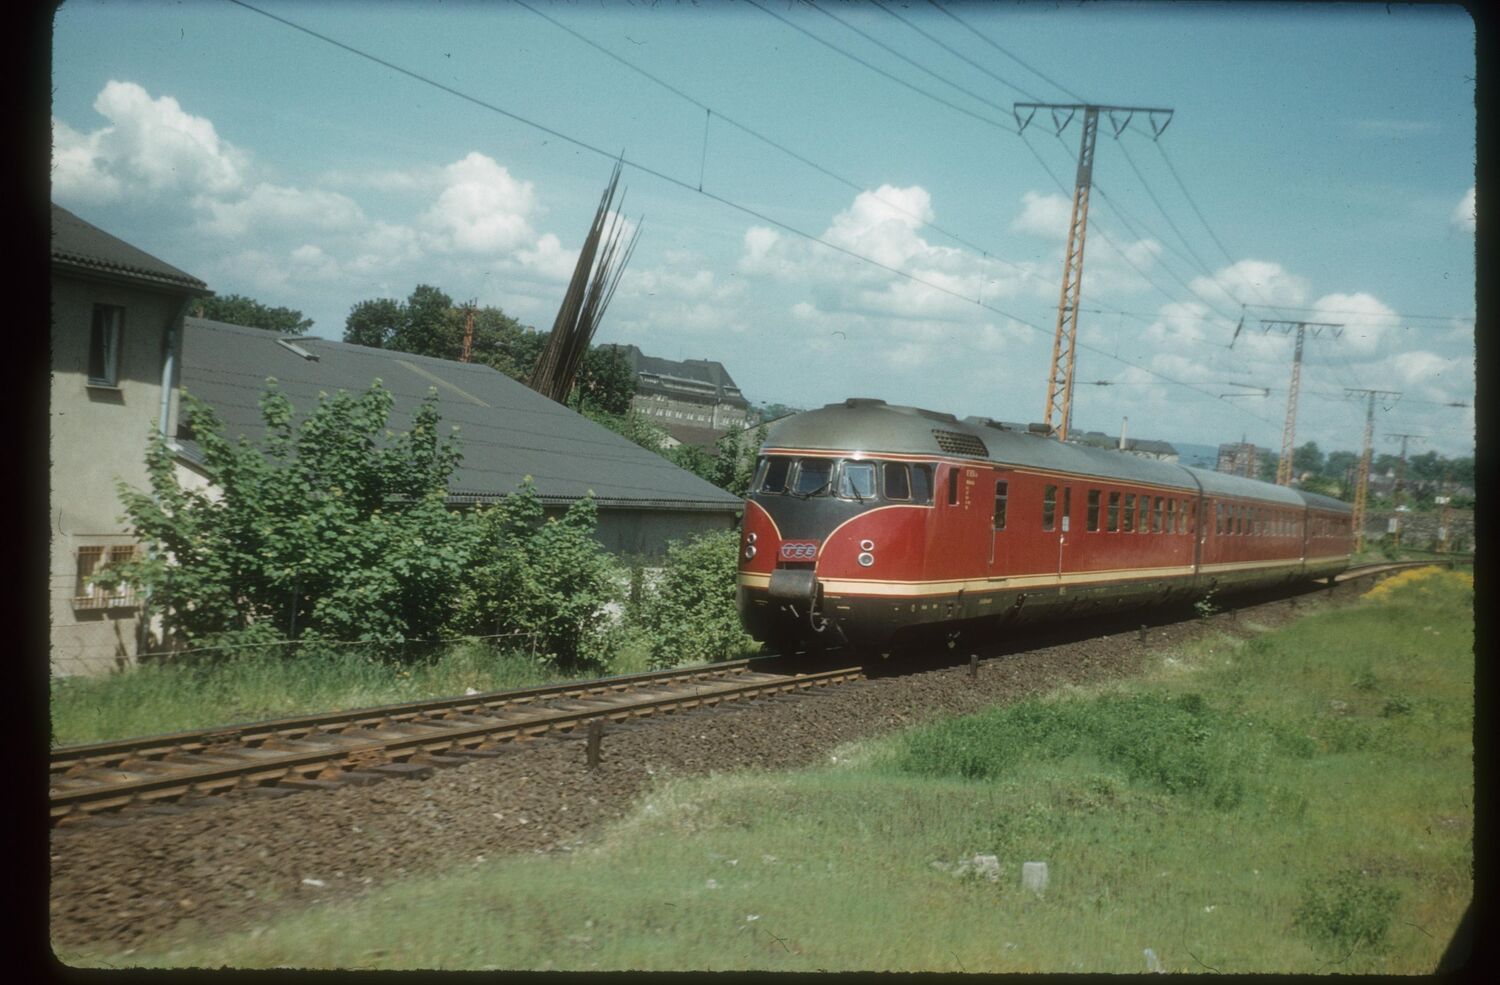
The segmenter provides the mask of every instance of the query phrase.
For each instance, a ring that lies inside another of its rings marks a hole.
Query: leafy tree
[[[716,452],[708,480],[720,488],[742,498],[746,498],[756,466],[758,449],[764,444],[768,428],[765,424],[752,431],[742,428],[733,428],[716,441]]]
[[[597,508],[591,495],[573,503],[561,518],[548,518],[528,478],[519,490],[494,505],[477,511],[472,518],[471,558],[457,602],[456,628],[477,634],[518,634],[565,666],[580,667],[598,650],[608,624],[608,606],[619,598],[616,564],[593,537],[597,524]]]
[[[242,326],[258,328],[286,334],[302,334],[312,327],[314,320],[304,317],[301,311],[282,307],[271,307],[251,298],[236,294],[194,300],[192,312],[195,316]]]
[[[286,638],[310,640],[400,640],[432,637],[442,625],[465,568],[465,532],[461,517],[445,508],[446,481],[461,457],[453,438],[440,439],[435,393],[422,403],[408,432],[393,435],[385,429],[393,398],[377,382],[363,394],[326,396],[297,427],[292,405],[272,382],[260,400],[266,434],[260,445],[229,442],[213,409],[187,394],[184,408],[204,455],[204,470],[218,497],[178,486],[171,453],[161,436],[153,434],[147,457],[150,493],[119,485],[129,524],[138,539],[158,544],[158,552],[112,568],[99,580],[147,589],[175,639],[191,644]]]
[[[666,445],[668,434],[644,415],[633,409],[622,415],[611,414],[585,406],[581,411],[583,415],[596,423],[617,433],[638,445],[672,460]]]
[[[400,351],[439,358],[456,359],[461,353],[464,327],[462,313],[454,310],[452,298],[438,288],[420,283],[409,296],[403,308],[403,316],[385,347]]]
[[[1360,456],[1356,453],[1348,451],[1335,451],[1329,453],[1325,459],[1321,471],[1322,475],[1336,480],[1343,481],[1349,469],[1353,468],[1357,469]]]
[[[615,416],[628,414],[637,389],[637,378],[617,346],[591,346],[581,364],[570,403],[576,409],[593,408]]]
[[[1304,473],[1319,473],[1324,463],[1324,455],[1315,442],[1310,441],[1293,450],[1293,469],[1295,474],[1300,475]]]
[[[685,663],[727,660],[755,646],[754,641],[742,630],[735,602],[735,586],[739,540],[737,531],[727,530],[698,535],[684,543],[671,543],[661,578],[641,603],[640,620],[649,648],[652,667],[669,667]]]
[[[362,301],[354,305],[347,319],[343,342],[376,348],[387,348],[404,318],[404,307],[402,303],[393,299],[377,299]]]

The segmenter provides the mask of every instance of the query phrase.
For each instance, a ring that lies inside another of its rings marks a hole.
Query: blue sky
[[[731,2],[259,3],[254,6],[553,131],[545,132],[229,2],[117,3],[70,0],[54,20],[53,201],[228,292],[303,310],[319,335],[338,338],[352,304],[430,283],[548,328],[611,165],[607,155],[625,154],[623,215],[642,226],[640,245],[595,341],[634,343],[653,356],[720,359],[752,400],[810,407],[856,395],[1020,422],[1042,419],[1079,134],[1077,118],[1057,136],[1045,111],[1017,135],[1014,100],[1172,107],[1174,118],[1155,143],[1144,116],[1098,138],[1082,294],[1073,427],[1146,437],[1210,444],[1242,438],[1279,450],[1293,344],[1261,318],[1344,322],[1342,336],[1307,341],[1296,441],[1354,450],[1361,440],[1364,406],[1342,396],[1346,386],[1402,391],[1402,400],[1378,411],[1377,431],[1420,433],[1443,454],[1472,454],[1474,416],[1474,384],[1474,24],[1461,7],[1115,5]],[[565,28],[680,91],[664,88]]]

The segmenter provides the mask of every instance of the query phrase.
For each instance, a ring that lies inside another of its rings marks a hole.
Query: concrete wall
[[[1391,521],[1398,518],[1401,525],[1401,546],[1419,549],[1434,549],[1437,544],[1442,517],[1440,510],[1429,512],[1370,511],[1366,514],[1365,537],[1367,544],[1379,543],[1384,538],[1391,537]],[[1449,550],[1457,552],[1473,552],[1475,545],[1473,510],[1449,510]]]
[[[79,548],[102,547],[105,552],[135,543],[120,520],[123,510],[116,489],[117,479],[139,489],[149,488],[144,459],[148,438],[159,416],[166,327],[180,312],[182,296],[55,274],[52,279],[52,374],[50,404],[50,557],[51,671],[61,675],[102,672],[131,663],[136,652],[137,608],[134,604],[80,603],[75,599]],[[125,315],[115,388],[87,384],[89,344],[95,303],[123,306]],[[169,412],[169,427],[175,426],[175,398]],[[180,325],[176,334],[180,367]]]

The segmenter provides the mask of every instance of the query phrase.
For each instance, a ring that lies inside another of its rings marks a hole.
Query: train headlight
[[[747,560],[752,559],[756,556],[757,550],[755,546],[752,544],[746,547],[744,555]]]
[[[866,552],[872,552],[875,548],[874,541],[867,539],[861,541],[860,546],[861,551]]]
[[[867,551],[859,554],[857,560],[860,565],[866,567],[873,565],[875,559],[873,555]]]
[[[752,545],[755,544],[758,538],[757,533],[751,531],[747,536],[747,542]]]

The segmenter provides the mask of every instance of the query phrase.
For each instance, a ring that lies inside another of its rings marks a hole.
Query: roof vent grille
[[[934,429],[932,433],[936,440],[940,450],[946,453],[988,457],[988,450],[985,444],[979,438],[965,433]]]

